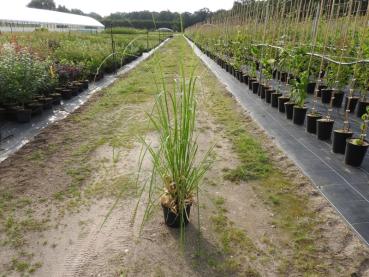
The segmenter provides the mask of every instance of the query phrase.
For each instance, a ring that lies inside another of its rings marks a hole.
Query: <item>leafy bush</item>
[[[148,32],[145,30],[132,28],[126,27],[115,27],[111,29],[109,28],[104,31],[104,33],[109,34],[111,34],[111,31],[114,34],[145,34]]]
[[[28,49],[22,48],[15,44],[5,44],[0,52],[0,103],[5,104],[12,104],[23,105],[30,102],[35,95],[40,92],[46,90],[49,85],[53,83],[54,79],[50,70],[52,64],[48,61],[43,61],[30,53]]]

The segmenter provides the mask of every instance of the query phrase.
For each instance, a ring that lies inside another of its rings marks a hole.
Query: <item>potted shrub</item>
[[[312,109],[311,112],[308,113],[306,119],[307,117],[306,131],[309,133],[316,134],[317,120],[321,119],[322,118],[322,114],[318,112],[314,109]]]
[[[360,99],[358,103],[357,114],[357,116],[361,118],[363,114],[367,113],[366,112],[366,107],[369,106],[369,101],[367,100],[368,86],[369,74],[369,70],[367,70],[367,65],[363,64],[365,65],[360,64],[362,65],[357,65],[356,72],[356,83],[355,83],[357,88],[360,92]]]
[[[359,167],[362,163],[363,161],[369,145],[367,141],[365,139],[367,130],[367,126],[369,118],[369,107],[366,108],[366,113],[363,114],[361,118],[363,122],[362,121],[361,128],[361,133],[359,137],[359,138],[348,139],[347,141],[345,155],[345,163],[352,166]]]
[[[321,92],[321,102],[324,104],[329,104],[332,97],[332,95],[333,89],[328,88],[324,88],[320,90]]]
[[[293,118],[293,108],[295,105],[295,94],[294,96],[295,91],[291,89],[291,91],[287,101],[284,104],[284,108],[286,116],[287,119],[292,120]],[[282,101],[281,96],[279,99],[281,99],[280,101]]]
[[[211,164],[209,157],[211,152],[211,148],[207,151],[203,158],[198,158],[198,149],[196,132],[196,114],[197,110],[196,95],[195,89],[196,79],[193,71],[190,78],[185,78],[183,68],[178,85],[174,85],[173,92],[168,92],[164,77],[162,77],[163,82],[162,91],[156,96],[155,100],[154,113],[150,115],[150,119],[155,129],[159,135],[159,145],[156,149],[143,140],[146,151],[150,156],[153,164],[152,174],[147,182],[149,193],[144,220],[147,219],[148,212],[152,209],[153,205],[159,204],[154,199],[160,199],[160,204],[163,210],[165,224],[170,227],[180,228],[181,240],[183,243],[184,235],[184,229],[189,220],[190,212],[192,206],[198,194],[202,178],[209,168]],[[158,192],[158,198],[152,192]]]
[[[328,86],[332,87],[333,88],[330,93],[330,97],[334,96],[333,107],[335,107],[340,108],[342,105],[344,94],[343,90],[345,87],[349,82],[352,75],[352,67],[350,66],[344,66],[331,63],[328,68],[329,68],[327,75],[327,80]],[[329,103],[330,99],[329,98],[328,102],[323,101],[323,99],[325,95],[323,91],[327,91],[327,88],[326,90],[322,90],[322,101],[324,103]]]
[[[347,140],[351,138],[353,136],[353,132],[349,129],[351,128],[344,128],[340,129],[337,129],[333,131],[333,136],[332,149],[333,153],[345,154],[346,144]]]
[[[310,82],[307,87],[307,93],[310,94],[314,94],[315,89],[316,85],[316,83],[314,82]]]
[[[279,112],[284,113],[285,113],[285,103],[289,102],[290,101],[290,97],[288,95],[284,95],[280,93],[278,97],[277,104]]]
[[[354,95],[354,89],[352,88],[350,88],[348,96],[345,97],[345,102],[344,107],[345,111],[348,110],[350,114],[354,112],[358,102],[360,98],[360,97]],[[353,81],[354,83],[354,80]]]
[[[358,103],[357,112],[357,117],[362,117],[362,115],[366,113],[366,109],[369,105],[369,101],[367,99],[367,91],[365,90],[361,90],[360,95],[361,95],[360,99]]]
[[[331,117],[331,113],[333,109],[332,106],[332,102],[333,104],[334,97],[332,97],[331,100],[327,115],[324,118],[316,120],[317,124],[316,130],[317,138],[320,140],[330,140],[333,128],[334,122],[334,121]]]
[[[317,125],[316,129],[317,137],[319,140],[330,140],[333,128],[334,122],[334,120],[329,117],[325,117],[317,120]]]
[[[287,119],[292,120],[293,118],[293,108],[295,105],[295,103],[291,98],[288,102],[284,103],[286,116]]]
[[[331,118],[331,114],[333,110],[333,106],[334,96],[331,96],[330,103],[327,114],[325,117],[316,120],[316,130],[317,138],[320,140],[330,140],[333,128],[334,122],[335,121]],[[318,89],[319,91],[319,87],[318,85]]]
[[[299,125],[303,125],[304,123],[307,110],[307,107],[305,106],[305,102],[307,95],[307,91],[308,80],[309,76],[307,71],[302,73],[301,72],[299,80],[292,80],[292,93],[294,96],[294,101],[295,105],[293,107],[293,123]]]
[[[261,98],[265,98],[265,100],[267,103],[271,103],[271,96],[275,91],[270,86],[270,81],[272,80],[273,76],[273,67],[275,63],[275,59],[271,58],[264,58],[262,61],[262,68],[263,68],[262,72],[263,76],[265,79],[266,80],[264,88],[263,95],[261,95]]]
[[[39,90],[43,75],[48,74],[43,62],[32,55],[26,48],[22,48],[18,45],[14,44],[5,44],[0,52],[0,95],[3,95],[4,104],[7,108],[11,118],[16,120],[20,123],[26,123],[30,121],[32,111],[27,106],[33,99]]]

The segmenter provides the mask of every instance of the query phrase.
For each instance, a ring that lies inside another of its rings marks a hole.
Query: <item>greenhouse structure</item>
[[[0,32],[31,32],[38,29],[46,29],[52,31],[63,32],[70,31],[93,32],[100,32],[106,27],[92,17],[78,15],[47,10],[29,8],[25,8],[14,10],[0,9]]]

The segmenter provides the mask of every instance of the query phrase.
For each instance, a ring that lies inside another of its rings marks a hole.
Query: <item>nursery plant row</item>
[[[369,55],[368,8],[362,1],[350,0],[344,1],[332,0],[310,1],[302,0],[292,1],[279,0],[275,1],[248,1],[237,4],[231,11],[220,12],[206,22],[187,29],[186,34],[201,50],[241,81],[246,83],[252,91],[283,113],[296,124],[303,125],[306,119],[307,132],[316,134],[319,140],[332,140],[333,152],[345,154],[346,163],[353,166],[360,166],[365,156],[369,143],[365,140],[367,128],[369,103],[367,99],[369,80]],[[355,135],[351,127],[351,117],[358,117],[360,121],[360,132]],[[334,112],[341,109],[343,113],[335,113],[335,116],[340,115],[345,123],[338,129],[334,127]],[[312,95],[312,106],[308,109],[306,102],[308,94]],[[326,112],[318,111],[319,102],[326,106]]]
[[[155,47],[167,37],[162,35],[159,39],[158,34],[112,35],[103,34],[91,35],[73,33],[69,34],[42,32],[37,32],[30,34],[8,34],[0,35],[0,122],[5,120],[16,121],[20,123],[26,123],[30,121],[32,116],[37,116],[45,110],[52,109],[53,105],[59,105],[61,101],[70,99],[86,89],[91,81],[98,81],[103,78],[105,74],[111,74],[126,64],[131,62],[144,53]]]
[[[260,83],[257,79],[250,76],[242,70],[238,70],[206,49],[195,43],[197,47],[224,69],[236,78],[241,82],[246,84],[251,92],[265,101],[281,113],[285,113],[287,120],[292,120],[295,125],[304,125],[306,119],[306,132],[317,135],[317,139],[324,141],[330,141],[332,138],[332,152],[339,154],[345,154],[345,160],[346,164],[357,167],[360,166],[366,154],[369,145],[365,140],[367,128],[367,122],[369,118],[369,107],[360,102],[356,113],[362,118],[361,132],[357,138],[353,138],[354,133],[350,130],[345,130],[344,128],[334,129],[334,119],[331,113],[333,107],[339,108],[342,106],[343,92],[339,93],[339,97],[335,98],[336,93],[333,90],[321,85],[317,87],[315,83],[309,83],[301,89],[310,94],[314,94],[315,90],[322,103],[329,103],[328,112],[325,116],[316,111],[310,110],[304,105],[298,103],[301,92],[296,91],[302,83],[301,81],[289,80],[292,84],[289,92],[282,93],[282,87],[287,87],[288,74],[283,72],[275,71],[273,73],[274,82],[267,85]],[[348,95],[345,98],[345,109],[350,112],[354,112],[355,106]],[[328,102],[325,98],[329,98]]]

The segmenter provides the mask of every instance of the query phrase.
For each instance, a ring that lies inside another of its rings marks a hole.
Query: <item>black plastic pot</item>
[[[307,87],[307,93],[310,94],[314,94],[314,90],[315,90],[316,83],[309,83]]]
[[[286,72],[280,72],[280,78],[281,82],[287,82],[288,77],[288,73]]]
[[[99,81],[103,79],[104,78],[104,74],[105,73],[101,72],[96,76],[96,81]]]
[[[271,88],[265,85],[263,85],[259,88],[260,92],[260,95],[259,95],[261,99],[265,99],[266,95],[266,90]]]
[[[332,150],[334,153],[345,154],[346,145],[347,139],[349,139],[353,136],[353,132],[348,132],[342,129],[338,129],[333,131],[333,135]]]
[[[271,105],[272,107],[277,108],[278,106],[278,100],[280,96],[281,98],[282,94],[283,93],[275,92],[271,94]]]
[[[288,102],[284,103],[285,108],[286,116],[287,119],[292,120],[293,118],[293,108],[295,104],[292,102]]]
[[[40,100],[43,105],[43,109],[46,110],[52,109],[53,102],[53,98],[52,98],[46,97],[48,98],[44,98]]]
[[[278,98],[278,102],[277,104],[279,112],[284,113],[285,113],[285,103],[289,101],[290,99],[289,97],[283,96],[282,95]]]
[[[54,105],[60,105],[61,103],[61,98],[62,100],[61,94],[57,93],[52,93],[51,95],[50,93],[50,98],[51,96],[53,100],[52,103]]]
[[[329,104],[331,100],[333,90],[331,89],[324,88],[326,89],[321,89],[321,102],[325,104]]]
[[[235,77],[235,70],[233,66],[231,66],[230,73],[232,75]]]
[[[240,73],[239,75],[240,72],[236,69],[234,69],[233,74],[235,78],[239,80],[239,77]]]
[[[17,112],[15,113],[16,117],[16,121],[19,123],[27,123],[31,121],[31,119],[32,111],[29,109],[20,109],[15,111]]]
[[[275,93],[275,90],[271,89],[267,89],[265,92],[265,100],[267,103],[271,103],[271,99],[272,93]]]
[[[163,212],[164,216],[165,224],[170,227],[173,228],[180,228],[180,215],[173,212],[168,208],[162,205]],[[191,207],[191,205],[187,205],[189,206],[186,206],[186,211],[184,215],[183,214],[184,219],[184,223],[186,226],[189,222],[189,219]]]
[[[327,86],[325,85],[319,85],[318,88],[317,97],[321,97],[322,91],[323,89],[327,89]]]
[[[334,120],[320,119],[318,120],[317,121],[317,131],[316,129],[317,138],[320,140],[330,140],[333,128],[334,122]]]
[[[350,113],[353,113],[355,110],[357,104],[359,100],[359,97],[357,97],[353,96],[353,97],[346,97],[345,99],[345,103],[344,108],[345,106],[345,110],[350,110]],[[350,98],[350,102],[349,103],[349,98]]]
[[[317,113],[313,113],[315,114],[307,114],[306,121],[307,119],[306,130],[309,133],[316,134],[317,124],[317,120],[322,118],[322,115]]]
[[[74,85],[77,89],[78,88],[79,93],[83,92],[84,88],[84,84],[81,82],[75,82]]]
[[[278,75],[278,71],[277,70],[273,70],[272,75],[273,79],[276,79]]]
[[[43,104],[38,102],[33,102],[31,103],[26,105],[26,108],[31,110],[31,115],[34,116],[42,114],[43,110]]]
[[[248,83],[249,89],[250,90],[254,89],[253,88],[253,83],[257,82],[257,80],[253,78],[250,78]]]
[[[65,89],[60,91],[62,98],[63,99],[67,100],[72,98],[72,91],[69,89]]]
[[[259,88],[259,83],[256,81],[252,83],[252,91],[254,94],[258,94]]]
[[[293,123],[297,125],[303,125],[305,120],[307,109],[306,107],[302,107],[294,106],[293,109]]]
[[[71,90],[72,97],[74,97],[78,95],[80,93],[79,88],[79,87],[73,85],[69,85],[71,86],[67,86],[69,87],[67,88]]]
[[[5,116],[5,120],[12,121],[16,121],[16,111],[18,108],[18,107],[11,105],[6,105],[8,106],[4,107],[5,111],[4,118]]]
[[[363,145],[357,145],[353,143],[353,139],[348,139],[350,140],[347,140],[345,155],[345,163],[352,166],[357,167],[361,165],[363,161],[369,145],[367,141],[366,142],[365,140]]]
[[[333,107],[340,108],[341,108],[344,96],[344,93],[342,91],[338,91],[337,90],[333,91],[333,93],[334,99],[332,105],[333,103]]]
[[[359,101],[358,104],[357,112],[357,116],[361,118],[362,115],[366,113],[366,107],[369,106],[369,102],[363,101]]]
[[[246,84],[250,83],[249,82],[249,76],[247,75],[243,75],[243,82]]]
[[[0,108],[0,121],[4,121],[5,119],[6,110],[2,108]]]
[[[243,76],[241,71],[237,71],[236,74],[237,79],[241,82],[243,82]]]
[[[224,69],[225,67],[226,72],[229,72],[230,70],[229,64],[226,63]]]

